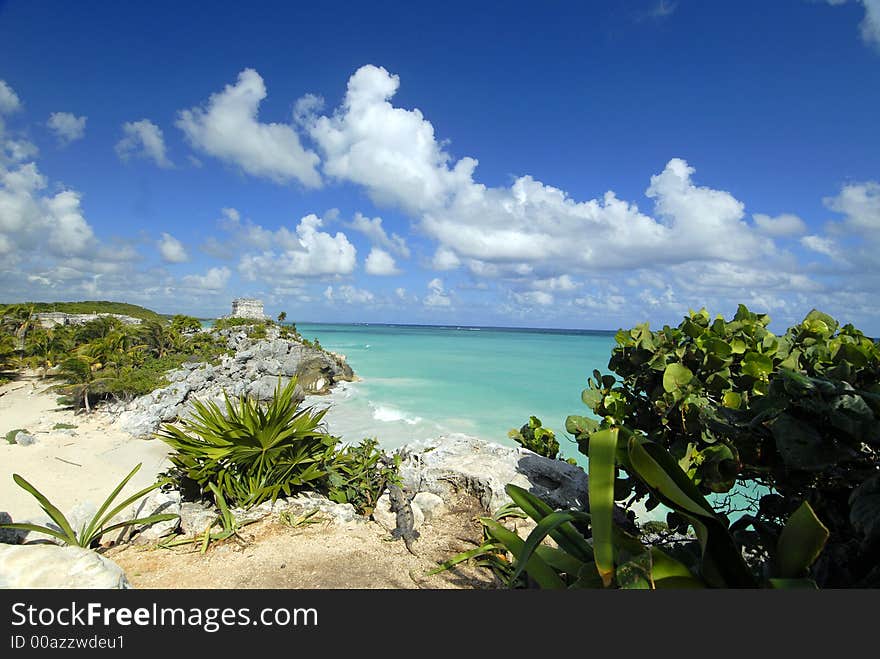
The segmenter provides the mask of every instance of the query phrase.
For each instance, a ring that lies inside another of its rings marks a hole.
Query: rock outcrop
[[[173,421],[185,413],[194,399],[223,403],[225,391],[231,398],[248,395],[264,401],[270,399],[278,385],[285,386],[293,376],[297,378],[298,395],[327,393],[336,382],[355,379],[352,369],[340,356],[305,345],[299,341],[280,338],[278,328],[268,328],[266,339],[252,340],[241,329],[233,328],[218,331],[232,354],[223,356],[217,364],[189,362],[165,375],[171,384],[128,402],[107,406],[106,410],[117,417],[115,423],[123,430],[139,438],[150,438],[163,422]]]
[[[562,461],[549,459],[522,448],[507,447],[461,434],[454,434],[408,444],[400,449],[403,459],[400,470],[404,485],[413,492],[429,492],[446,500],[454,492],[463,490],[477,497],[485,508],[492,513],[511,500],[504,490],[508,483],[519,485],[558,508],[582,508],[586,505],[588,493],[587,476],[581,468]]]
[[[49,544],[0,545],[0,588],[31,589],[128,589],[130,585],[123,570],[111,560],[91,550],[73,546],[60,546]]]

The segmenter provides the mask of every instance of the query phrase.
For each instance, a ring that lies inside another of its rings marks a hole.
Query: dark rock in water
[[[122,429],[137,437],[150,438],[162,423],[172,421],[186,414],[193,400],[212,401],[222,405],[225,393],[233,399],[246,394],[262,401],[271,399],[280,382],[283,388],[294,375],[299,379],[295,395],[298,402],[302,401],[305,393],[327,393],[333,385],[342,380],[354,380],[354,374],[342,356],[306,346],[299,341],[282,339],[277,328],[268,328],[266,340],[250,340],[243,331],[222,330],[218,333],[236,353],[221,358],[219,364],[185,364],[167,374],[168,386],[129,402],[108,406],[109,411],[118,415],[116,422]]]

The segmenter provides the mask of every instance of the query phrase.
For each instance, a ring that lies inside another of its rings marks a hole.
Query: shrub
[[[371,515],[378,499],[390,483],[399,484],[398,468],[401,456],[395,455],[393,459],[387,458],[378,448],[378,442],[374,439],[364,439],[360,444],[346,447],[335,454],[327,466],[328,474],[329,498],[338,503],[352,503],[358,512],[367,516]]]
[[[880,468],[880,347],[849,324],[842,327],[832,318],[814,309],[802,322],[777,337],[768,330],[769,316],[754,314],[741,304],[733,320],[711,319],[707,311],[691,312],[678,327],[651,332],[647,324],[618,332],[609,367],[618,377],[595,372],[581,398],[602,421],[576,416],[569,417],[565,427],[577,438],[582,452],[587,453],[596,429],[622,427],[638,432],[669,451],[701,494],[729,492],[738,483],[755,482],[771,490],[733,529],[740,542],[766,553],[782,535],[784,520],[807,501],[832,534],[825,551],[813,571],[820,585],[880,585],[880,573],[871,558],[880,548],[880,511],[870,484]],[[617,498],[646,498],[649,509],[661,501],[621,463],[625,475],[616,480]],[[672,525],[683,525],[680,515],[668,518]]]
[[[142,518],[137,518],[115,523],[110,523],[114,517],[143,496],[163,485],[161,481],[141,490],[129,497],[108,512],[107,511],[124,487],[140,468],[142,464],[138,464],[116,487],[89,522],[84,522],[80,529],[75,530],[63,514],[41,493],[32,485],[18,474],[13,474],[14,481],[38,500],[45,513],[49,516],[58,528],[26,523],[16,523],[0,524],[0,528],[20,529],[46,534],[61,540],[64,544],[90,548],[98,544],[102,536],[117,529],[135,525],[147,525],[176,518],[176,514],[157,514]]]
[[[194,402],[194,415],[181,421],[181,428],[166,423],[156,435],[177,451],[169,457],[180,478],[190,479],[197,483],[204,495],[212,482],[232,505],[247,507],[254,505],[320,482],[327,474],[326,465],[331,459],[339,440],[323,431],[321,423],[326,411],[313,412],[311,408],[298,409],[294,396],[295,377],[283,390],[279,384],[273,398],[264,409],[251,398],[241,397],[236,405],[225,397],[225,414],[216,403]]]
[[[540,419],[534,416],[530,416],[529,421],[518,430],[512,429],[507,433],[509,437],[525,448],[539,455],[553,459],[564,459],[559,456],[560,446],[554,432],[548,428],[544,428]],[[571,458],[564,460],[570,464],[576,464],[576,460]]]

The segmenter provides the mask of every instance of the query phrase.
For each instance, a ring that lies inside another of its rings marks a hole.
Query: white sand
[[[58,407],[56,393],[46,390],[53,382],[28,374],[24,378],[0,387],[0,511],[8,512],[15,521],[48,519],[36,499],[17,485],[12,478],[13,473],[19,474],[32,484],[66,515],[77,504],[89,502],[99,506],[136,464],[143,463],[141,468],[119,496],[117,502],[154,482],[158,474],[169,466],[166,456],[171,449],[159,440],[134,439],[130,435],[111,426],[108,417],[99,412],[87,415]],[[26,428],[38,441],[26,447],[5,442],[5,432],[16,428]],[[73,432],[52,429],[58,423],[77,425]]]

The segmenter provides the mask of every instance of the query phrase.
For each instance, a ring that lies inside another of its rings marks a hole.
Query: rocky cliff
[[[269,328],[266,339],[251,340],[244,331],[235,328],[221,330],[217,333],[225,340],[230,354],[223,356],[218,363],[188,362],[167,374],[169,385],[128,402],[107,406],[107,411],[116,418],[116,426],[137,437],[150,438],[163,422],[173,421],[186,411],[192,400],[213,401],[222,404],[225,392],[232,398],[248,395],[264,401],[270,399],[279,383],[283,386],[296,376],[300,397],[306,394],[327,393],[336,382],[355,380],[354,372],[341,356],[308,346],[296,340],[280,338],[278,328]]]

